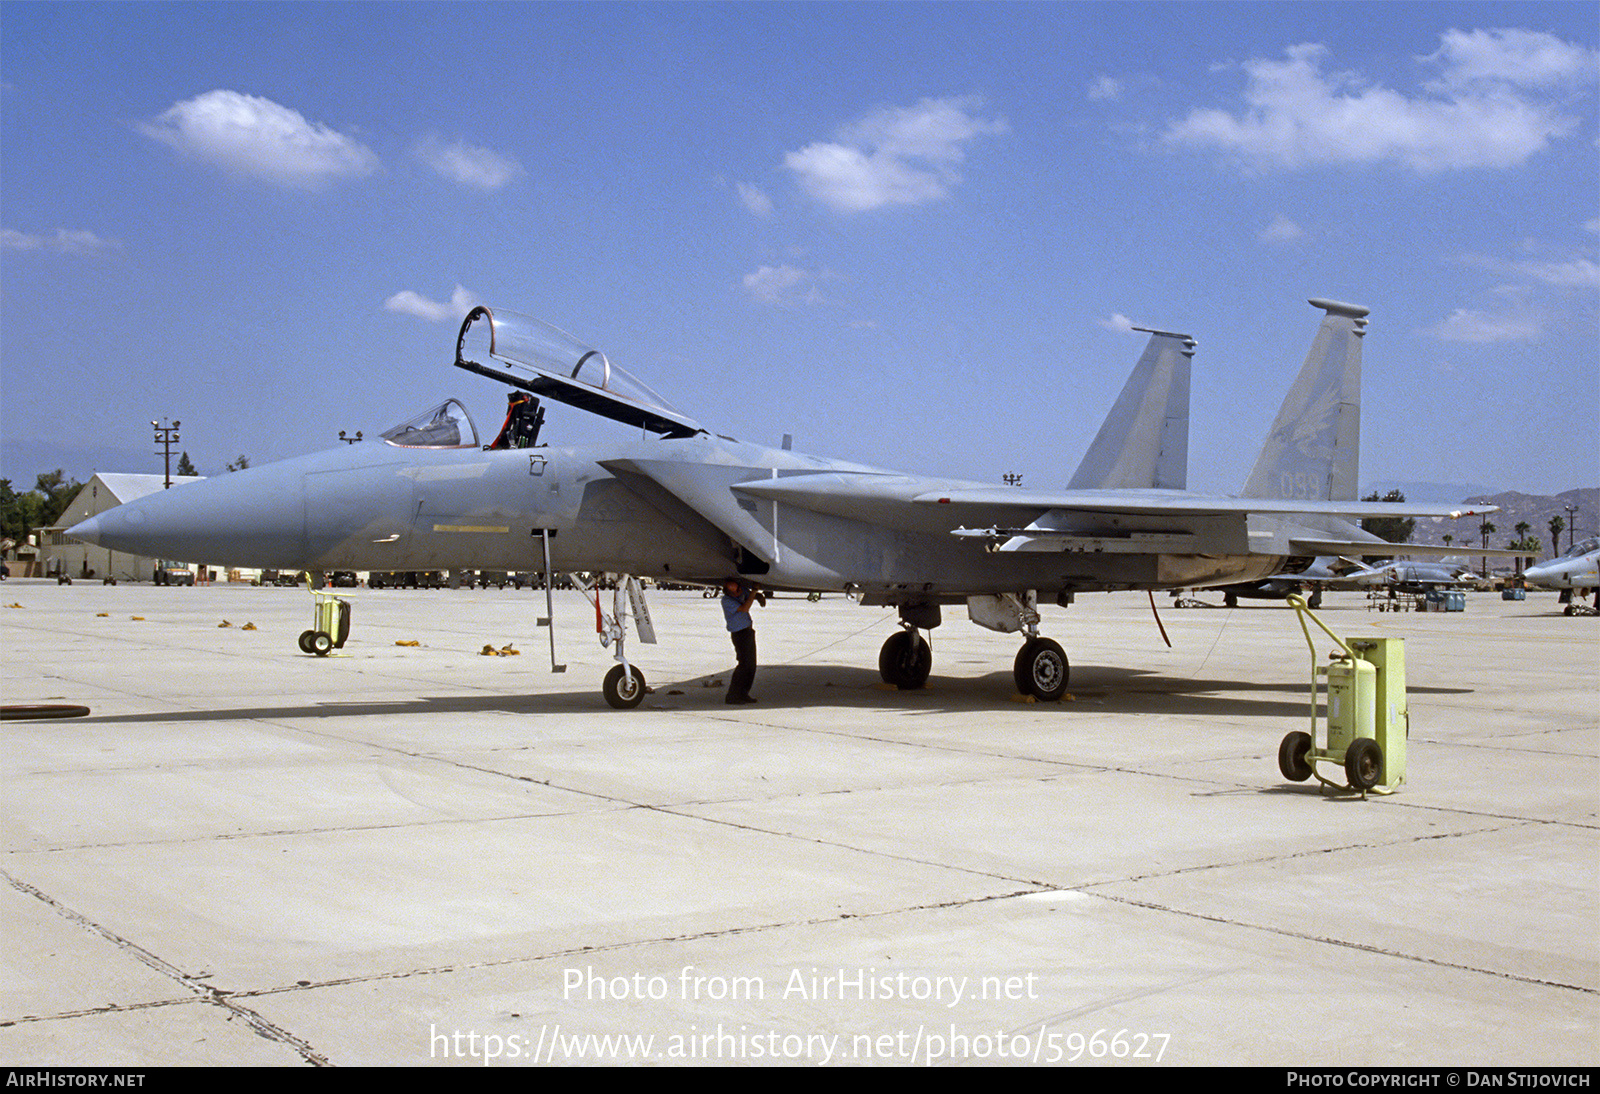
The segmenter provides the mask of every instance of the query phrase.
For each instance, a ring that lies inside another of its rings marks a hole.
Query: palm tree
[[[1566,521],[1560,514],[1552,516],[1548,524],[1548,528],[1552,537],[1552,553],[1555,557],[1560,555],[1559,540],[1560,535],[1566,526]]]
[[[1530,538],[1531,524],[1524,520],[1517,523],[1514,528],[1518,538],[1511,546],[1517,550],[1527,550],[1536,552],[1539,548],[1538,540]],[[1523,560],[1520,556],[1516,561],[1516,571],[1519,576],[1523,568]],[[1529,562],[1536,556],[1530,556]]]
[[[1480,531],[1482,538],[1482,546],[1487,551],[1487,543],[1489,535],[1496,531],[1496,526],[1491,522],[1485,519],[1480,526]],[[1482,561],[1481,572],[1482,576],[1487,577],[1488,560],[1486,555]]]

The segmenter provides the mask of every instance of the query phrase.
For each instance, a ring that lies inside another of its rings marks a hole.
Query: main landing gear
[[[1060,644],[1038,634],[1038,617],[1032,593],[990,598],[992,602],[975,597],[969,600],[969,614],[979,625],[1006,633],[1024,632],[1026,638],[1013,663],[1014,679],[1018,692],[1042,702],[1057,702],[1065,696],[1070,674],[1069,660]],[[938,626],[940,618],[937,604],[907,604],[901,606],[901,630],[887,638],[880,651],[879,670],[884,682],[902,690],[916,690],[925,686],[932,668],[932,650],[920,631]]]
[[[931,672],[932,662],[931,646],[915,628],[908,628],[891,635],[885,642],[880,653],[879,664],[880,674],[884,682],[903,690],[918,690],[924,686]]]
[[[1063,648],[1053,640],[1035,635],[1026,640],[1017,655],[1014,665],[1015,682],[1019,693],[1031,696],[1040,701],[1057,702],[1065,695],[1070,674],[1070,666]]]

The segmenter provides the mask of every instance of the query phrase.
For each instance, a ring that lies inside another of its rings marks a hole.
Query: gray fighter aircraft
[[[1359,554],[1372,541],[1351,522],[1366,516],[1462,516],[1434,505],[1355,502],[1361,350],[1368,308],[1313,298],[1325,316],[1240,498],[1186,493],[1189,372],[1194,340],[1156,330],[1106,421],[1065,490],[1038,490],[913,475],[748,444],[706,430],[592,348],[535,319],[481,306],[468,313],[458,336],[455,365],[517,388],[501,434],[483,446],[462,403],[451,399],[366,442],[184,485],[108,511],[69,530],[73,537],[141,555],[309,571],[470,569],[621,574],[613,613],[599,628],[618,660],[602,688],[613,707],[636,706],[646,692],[644,676],[623,652],[630,612],[646,642],[653,640],[637,577],[717,585],[732,574],[779,590],[846,592],[864,604],[896,606],[902,628],[883,643],[878,666],[884,680],[901,688],[921,688],[932,669],[931,647],[921,632],[941,625],[943,607],[962,604],[981,627],[1026,636],[1013,664],[1020,692],[1055,701],[1066,691],[1070,662],[1059,644],[1039,633],[1039,597],[1067,606],[1079,591],[1207,587],[1294,573],[1320,555]],[[641,440],[601,447],[540,445],[541,396],[640,428]]]
[[[1596,608],[1600,608],[1600,538],[1591,537],[1580,542],[1566,553],[1527,569],[1522,576],[1531,584],[1562,590],[1561,603],[1565,604],[1565,614],[1597,614]],[[1582,603],[1582,598],[1595,593],[1596,606],[1591,607]]]

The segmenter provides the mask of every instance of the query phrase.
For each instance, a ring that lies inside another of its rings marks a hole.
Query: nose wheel
[[[642,672],[636,666],[619,664],[609,671],[603,682],[603,694],[608,704],[617,709],[631,709],[636,707],[642,702],[647,690]]]
[[[1027,640],[1019,651],[1014,666],[1015,683],[1019,692],[1045,702],[1059,701],[1066,692],[1071,668],[1063,648],[1050,638],[1034,637]]]

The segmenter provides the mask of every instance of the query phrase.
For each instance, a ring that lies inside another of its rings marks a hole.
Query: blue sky
[[[1319,295],[1373,308],[1366,348],[1362,477],[1554,492],[1600,482],[1598,4],[197,4],[0,3],[0,18],[0,473],[27,487],[39,470],[158,471],[149,420],[181,419],[182,445],[205,474],[242,453],[259,463],[333,445],[339,430],[377,432],[447,394],[463,398],[484,430],[499,424],[503,389],[449,367],[460,318],[475,301],[535,314],[591,342],[716,432],[896,468],[994,481],[1013,471],[1034,487],[1064,486],[1144,343],[1129,323],[1195,335],[1190,486],[1237,491],[1311,339]],[[604,440],[609,426],[553,406],[546,441]]]

